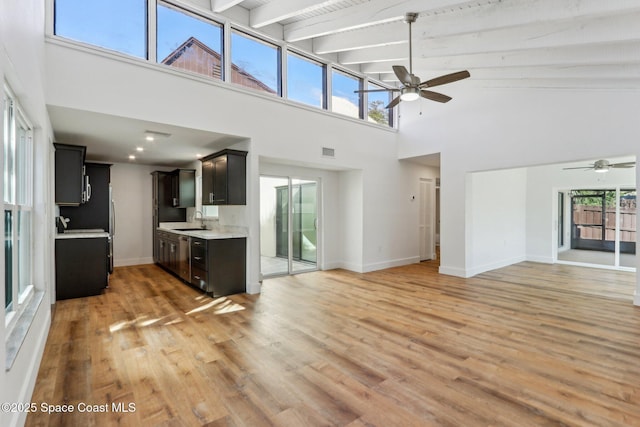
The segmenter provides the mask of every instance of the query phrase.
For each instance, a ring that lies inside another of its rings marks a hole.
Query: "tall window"
[[[287,58],[287,97],[292,100],[321,108],[325,108],[325,84],[326,68],[323,64],[316,62],[294,53],[288,51]]]
[[[391,126],[390,117],[390,109],[384,108],[388,105],[392,98],[390,92],[383,91],[381,92],[368,92],[368,121],[388,126]],[[368,90],[379,90],[384,89],[382,86],[371,83],[368,83]]]
[[[4,157],[4,215],[5,237],[5,306],[7,314],[17,311],[32,291],[31,264],[31,248],[32,242],[31,235],[32,213],[32,132],[30,126],[18,107],[9,89],[5,87],[4,96],[4,130],[3,135]]]
[[[352,117],[358,118],[362,118],[361,109],[361,94],[353,92],[361,89],[362,80],[358,78],[334,69],[332,72],[332,111]]]
[[[223,67],[222,46],[222,25],[193,15],[171,6],[158,3],[157,9],[157,62],[167,65],[222,80]]]
[[[147,58],[147,0],[55,0],[54,9],[54,33],[60,36],[143,58]]]
[[[231,34],[231,81],[233,83],[268,93],[280,94],[280,48],[267,42],[237,31],[233,30]]]

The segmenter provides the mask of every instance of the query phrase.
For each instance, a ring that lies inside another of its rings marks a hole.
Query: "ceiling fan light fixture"
[[[597,173],[605,173],[609,171],[609,167],[597,167],[593,170]]]
[[[421,90],[420,89],[413,87],[406,87],[401,90],[400,100],[405,101],[413,101],[417,100],[420,96],[419,91]]]

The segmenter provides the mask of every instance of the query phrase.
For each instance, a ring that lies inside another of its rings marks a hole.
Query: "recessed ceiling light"
[[[138,147],[135,149],[139,152],[143,152],[144,150],[144,148],[142,147]]]
[[[202,157],[202,155],[200,154],[196,154],[196,158],[198,158],[198,159]]]
[[[154,136],[150,135],[148,135],[144,138],[148,141],[154,141]]]
[[[129,159],[131,160],[135,160],[136,156],[135,158],[135,155],[129,155]]]

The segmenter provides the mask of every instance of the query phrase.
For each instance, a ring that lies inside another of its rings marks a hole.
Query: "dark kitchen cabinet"
[[[186,222],[186,208],[173,207],[173,177],[172,172],[153,171],[152,175],[153,185],[153,223],[154,231],[158,226],[160,222]]]
[[[157,251],[158,256],[156,262],[168,270],[177,274],[178,274],[178,252],[179,240],[178,235],[168,232],[156,231]]]
[[[246,160],[247,152],[243,151],[226,149],[208,156],[202,159],[202,205],[246,205]]]
[[[55,151],[55,204],[63,206],[78,206],[85,201],[86,187],[84,168],[84,164],[86,153],[86,147],[73,145],[54,143]]]
[[[110,231],[110,212],[111,208],[110,181],[110,164],[86,163],[85,168],[86,175],[89,179],[91,187],[91,197],[84,203],[78,206],[60,206],[60,215],[70,219],[68,225],[68,229],[100,229],[106,231]]]
[[[59,300],[97,295],[108,286],[108,237],[95,238],[77,238],[55,239],[56,290],[56,299]]]
[[[214,297],[217,297],[246,292],[246,238],[202,239],[191,237],[191,284],[198,287]]]
[[[176,169],[170,174],[171,184],[171,203],[172,207],[179,208],[195,207],[195,169]]]

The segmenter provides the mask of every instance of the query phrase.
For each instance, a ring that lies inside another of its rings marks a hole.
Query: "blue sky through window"
[[[391,110],[384,108],[388,105],[392,98],[389,92],[368,92],[368,113],[369,121],[373,121],[382,124],[389,125],[389,111]],[[368,89],[383,89],[383,87],[381,86],[369,83]]]
[[[320,64],[306,59],[292,53],[288,53],[287,58],[287,97],[293,100],[321,108],[323,107],[324,76],[324,67]]]
[[[276,47],[271,46],[236,31],[232,31],[231,38],[231,62],[247,72],[273,90],[274,92],[279,93],[279,58],[278,60],[279,51]]]
[[[161,62],[170,54],[192,36],[202,42],[216,52],[221,53],[222,49],[222,31],[221,27],[211,22],[207,22],[174,9],[159,4],[157,10],[157,61]]]
[[[60,36],[143,58],[147,58],[146,41],[147,24],[146,0],[55,0],[55,34]]]
[[[355,77],[350,76],[336,70],[333,70],[332,75],[332,111],[354,117],[359,117],[360,93],[354,93],[354,91],[360,89],[360,79]]]

